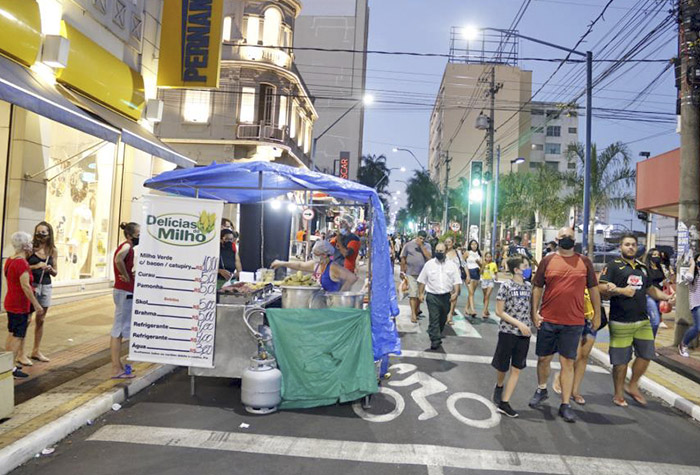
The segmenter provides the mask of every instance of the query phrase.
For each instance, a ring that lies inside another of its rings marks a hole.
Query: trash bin
[[[14,379],[12,375],[13,363],[13,352],[0,352],[0,419],[9,417],[14,408]]]

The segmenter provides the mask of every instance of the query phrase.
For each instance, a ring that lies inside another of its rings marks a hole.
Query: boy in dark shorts
[[[497,302],[496,315],[501,319],[497,347],[491,364],[497,371],[497,384],[494,390],[493,399],[497,407],[498,412],[512,418],[518,417],[518,413],[510,406],[509,402],[517,384],[520,371],[525,368],[532,328],[531,309],[532,285],[526,281],[532,272],[529,261],[525,256],[518,255],[507,259],[507,268],[513,275],[513,280],[502,283],[497,295]],[[504,381],[510,368],[510,376],[504,389]]]

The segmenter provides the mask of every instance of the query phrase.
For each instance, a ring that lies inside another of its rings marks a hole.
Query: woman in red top
[[[8,333],[7,350],[13,352],[13,361],[17,361],[21,347],[27,331],[30,313],[30,305],[34,307],[37,317],[43,317],[45,312],[35,296],[32,287],[32,274],[27,259],[33,252],[33,246],[31,236],[24,232],[16,232],[11,237],[11,242],[15,250],[15,254],[5,262],[4,273],[7,284],[7,293],[5,297],[4,304],[8,317]],[[17,363],[13,371],[13,376],[17,378],[25,378],[29,375],[23,372]]]

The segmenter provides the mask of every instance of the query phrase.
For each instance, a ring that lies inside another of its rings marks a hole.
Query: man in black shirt
[[[636,236],[632,234],[624,234],[620,242],[621,257],[612,261],[603,271],[600,281],[600,291],[610,297],[609,331],[610,335],[610,360],[613,367],[613,379],[615,391],[613,402],[622,408],[627,406],[624,396],[624,391],[641,405],[646,405],[646,400],[639,390],[638,383],[648,367],[650,360],[655,357],[654,338],[647,311],[646,294],[657,300],[674,300],[676,296],[669,296],[650,284],[648,269],[642,262],[636,259],[638,244]],[[624,385],[628,365],[631,360],[633,347],[636,356],[632,369],[632,376],[628,385]]]

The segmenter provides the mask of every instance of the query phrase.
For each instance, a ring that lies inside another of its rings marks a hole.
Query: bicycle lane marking
[[[223,451],[240,453],[385,464],[410,465],[439,468],[444,467],[473,470],[540,473],[545,474],[574,474],[601,475],[613,473],[653,473],[659,475],[700,475],[700,467],[684,465],[607,458],[475,449],[437,445],[379,443],[323,439],[178,428],[130,425],[109,425],[100,429],[86,440],[93,442],[114,442],[128,444]]]

